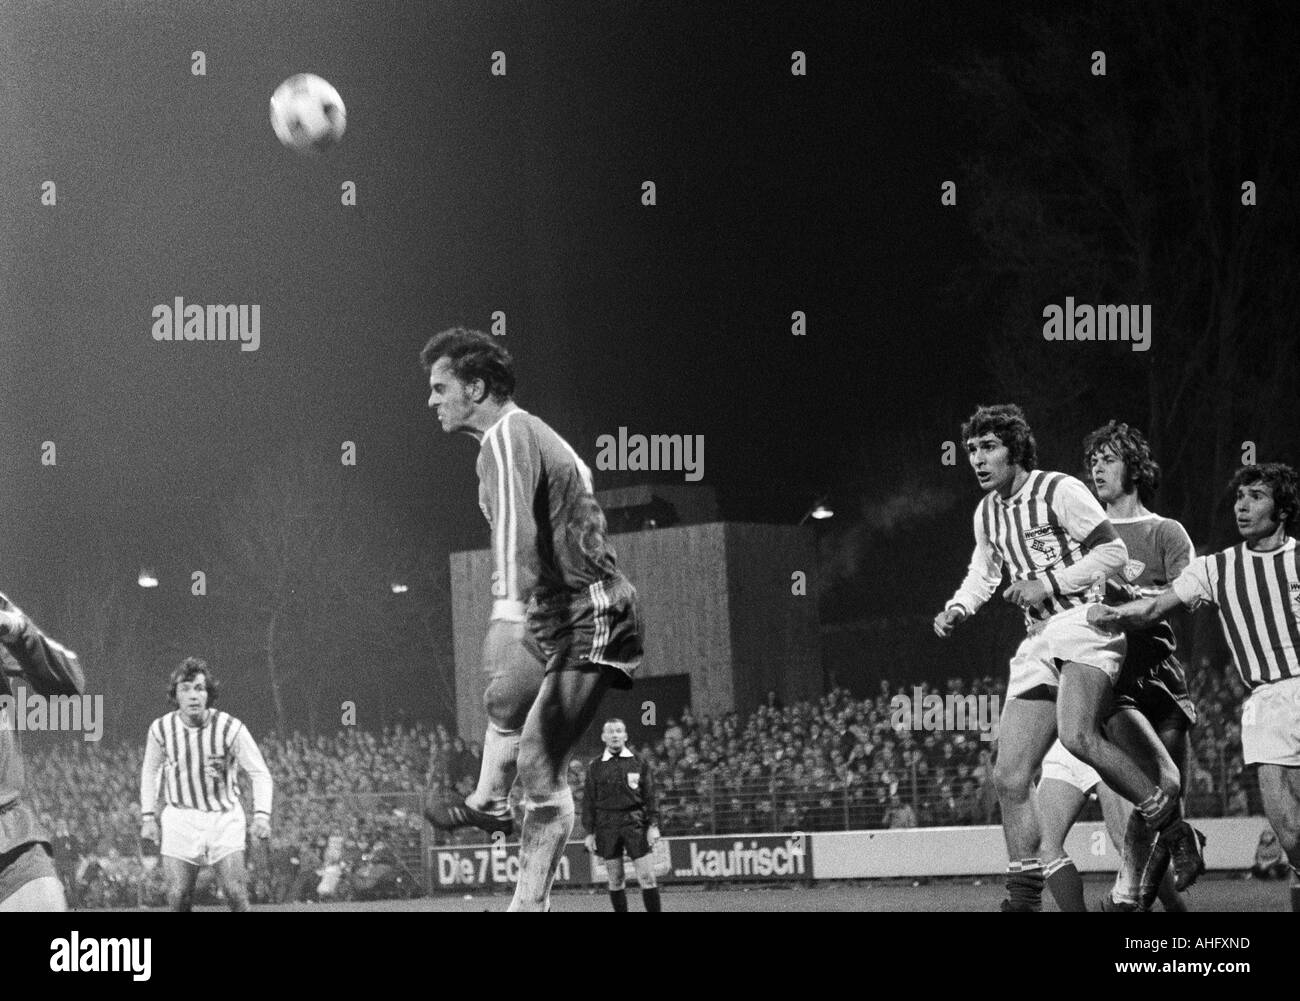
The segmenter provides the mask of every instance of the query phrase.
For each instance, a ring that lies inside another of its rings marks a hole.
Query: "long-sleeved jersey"
[[[633,821],[650,826],[658,826],[657,798],[652,769],[624,746],[619,756],[612,756],[608,750],[600,757],[590,762],[585,782],[583,804],[583,826],[586,831],[594,832],[598,824],[618,826]]]
[[[540,419],[518,408],[506,412],[484,435],[477,462],[480,506],[491,527],[493,559],[493,619],[523,620],[530,597],[582,591],[616,573],[615,552],[606,539],[606,520],[594,496],[591,471],[568,443]]]
[[[84,688],[84,676],[76,654],[48,637],[30,621],[26,620],[21,630],[0,640],[0,696],[12,699],[11,679],[19,679],[41,696],[80,695]],[[0,729],[0,855],[28,841],[48,841],[48,836],[39,826],[31,812],[20,800],[26,781],[25,770],[12,721]],[[0,593],[0,607],[6,611],[19,611],[8,598]]]
[[[1067,609],[1086,603],[1086,593],[1099,573],[1105,578],[1120,572],[1128,555],[1123,541],[1117,538],[1084,551],[1083,544],[1096,528],[1108,520],[1100,504],[1080,480],[1066,474],[1037,470],[1030,472],[1021,487],[1006,500],[991,490],[977,507],[974,517],[975,547],[965,579],[946,607],[959,605],[972,615],[998,590],[1004,566],[1013,581],[1043,579],[1051,591],[1041,604],[1026,609],[1026,624],[1031,626]]]
[[[233,810],[238,804],[236,765],[246,772],[251,780],[255,813],[270,814],[273,794],[272,778],[255,741],[241,722],[224,711],[209,708],[200,727],[187,726],[178,710],[154,720],[148,731],[141,777],[141,812],[146,816],[154,814],[159,792],[159,774],[163,777],[162,792],[167,805],[207,811]]]

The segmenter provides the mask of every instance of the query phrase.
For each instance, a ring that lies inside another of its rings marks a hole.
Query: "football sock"
[[[616,891],[609,891],[609,896],[613,906],[614,911],[622,913],[628,911],[627,893],[625,889],[621,889]]]
[[[1125,832],[1120,865],[1111,894],[1113,900],[1118,903],[1138,903],[1141,872],[1150,853],[1152,842],[1152,833],[1140,812],[1134,811],[1130,816]]]
[[[641,891],[643,902],[647,912],[657,913],[661,911],[660,891],[658,887],[652,887]]]
[[[541,801],[528,800],[521,836],[519,881],[508,911],[545,911],[548,905],[550,890],[567,842],[575,822],[573,797],[570,789],[566,788]]]
[[[1008,866],[1006,881],[1009,902],[1014,909],[1041,911],[1041,896],[1044,883],[1043,868],[1040,858],[1031,858],[1012,862]]]
[[[1063,855],[1047,865],[1043,871],[1045,882],[1061,912],[1083,912],[1087,909],[1084,900],[1083,882],[1077,868],[1068,855]]]
[[[1141,813],[1152,830],[1160,831],[1181,818],[1180,802],[1177,797],[1171,796],[1158,786],[1155,791],[1144,800],[1136,805],[1137,810]]]
[[[480,772],[477,788],[466,799],[466,804],[472,808],[495,814],[508,813],[508,798],[515,774],[520,742],[520,730],[504,730],[489,722],[484,739]]]
[[[1291,908],[1293,912],[1300,913],[1300,867],[1295,866],[1291,866],[1292,876],[1290,889],[1291,903]]]

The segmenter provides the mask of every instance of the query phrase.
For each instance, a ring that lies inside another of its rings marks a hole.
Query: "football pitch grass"
[[[977,882],[972,879],[933,879],[914,886],[911,881],[893,880],[752,887],[665,885],[662,892],[664,912],[995,912],[1004,894],[1000,879],[993,877]],[[1190,909],[1207,912],[1288,912],[1291,907],[1287,880],[1265,882],[1209,873],[1186,894]],[[502,893],[444,894],[416,899],[334,903],[306,903],[254,906],[254,911],[323,912],[504,912],[510,895]],[[596,889],[558,891],[552,896],[553,912],[605,912],[611,909],[606,892]],[[1097,901],[1112,883],[1110,876],[1085,876],[1085,896],[1090,909],[1097,909]],[[634,912],[641,909],[640,897],[633,884],[628,887],[629,909]],[[1049,893],[1044,893],[1044,912],[1057,911]],[[202,907],[195,910],[220,911],[220,907]]]

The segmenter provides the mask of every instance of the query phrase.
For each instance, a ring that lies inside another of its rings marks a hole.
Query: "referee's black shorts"
[[[648,841],[646,824],[639,818],[623,816],[615,816],[608,819],[598,818],[594,833],[596,841],[596,855],[605,860],[621,859],[625,854],[635,861],[650,853],[651,849]]]

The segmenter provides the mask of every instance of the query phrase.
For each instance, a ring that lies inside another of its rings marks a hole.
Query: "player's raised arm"
[[[977,509],[974,518],[975,545],[965,578],[944,609],[934,620],[934,631],[941,637],[947,637],[958,623],[975,614],[996,592],[1002,577],[1002,559],[997,550],[990,544],[984,523],[985,505],[981,504]]]
[[[85,680],[77,655],[48,637],[6,597],[0,593],[0,641],[7,656],[2,658],[7,673],[20,676],[35,691],[42,696],[79,694],[84,690]]]

